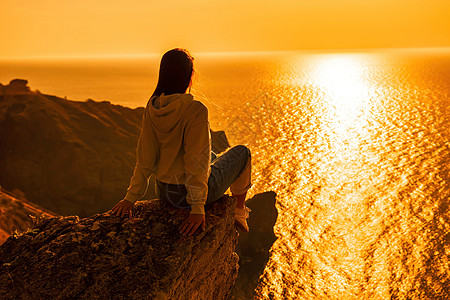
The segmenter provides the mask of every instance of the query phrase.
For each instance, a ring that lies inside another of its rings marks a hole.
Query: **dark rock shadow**
[[[275,206],[276,200],[276,193],[272,191],[258,194],[246,201],[246,205],[252,210],[249,217],[248,221],[250,232],[246,233],[239,230],[239,237],[236,252],[240,256],[239,264],[240,265],[238,278],[228,299],[252,299],[254,295],[254,291],[258,284],[259,278],[262,274],[270,256],[269,252],[271,247],[277,238],[273,232],[273,228],[276,222],[278,214],[277,210]]]
[[[212,151],[216,153],[217,154],[219,154],[224,151],[231,146],[224,131],[216,131],[210,130],[211,135],[212,147]]]

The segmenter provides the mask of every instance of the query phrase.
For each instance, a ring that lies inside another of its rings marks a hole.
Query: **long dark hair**
[[[163,93],[167,95],[178,93],[185,93],[191,82],[194,70],[193,67],[193,61],[194,59],[187,50],[179,48],[170,50],[164,54],[161,60],[158,81],[156,88],[152,96],[159,96]]]

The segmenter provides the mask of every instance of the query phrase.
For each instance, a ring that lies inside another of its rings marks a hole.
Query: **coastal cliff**
[[[8,238],[0,247],[0,299],[7,299],[159,299],[225,299],[230,292],[238,275],[238,256],[234,251],[238,237],[234,224],[235,197],[226,196],[208,208],[206,216],[206,230],[192,237],[181,236],[178,228],[188,215],[189,210],[177,210],[159,200],[139,201],[135,206],[132,220],[101,214],[82,219],[75,216],[38,219],[33,227],[21,234],[15,234]]]
[[[132,109],[104,102],[95,102],[91,100],[83,102],[72,101],[24,89],[12,88],[8,85],[3,87],[3,93],[0,97],[0,167],[0,185],[9,190],[19,190],[23,192],[26,199],[58,214],[86,216],[109,209],[112,205],[123,197],[135,163],[135,149],[140,130],[143,108]]]

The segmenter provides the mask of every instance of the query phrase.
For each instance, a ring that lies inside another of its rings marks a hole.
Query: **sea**
[[[299,52],[194,54],[196,73],[191,93],[208,107],[211,129],[225,131],[231,144],[246,144],[252,151],[252,185],[248,197],[268,191],[275,191],[278,217],[274,230],[277,239],[270,250],[270,258],[261,276],[256,298],[266,299],[450,299],[450,49],[424,49],[353,52]],[[130,107],[145,106],[156,85],[159,61],[157,56],[76,59],[0,60],[0,83],[5,84],[15,78],[27,78],[30,87],[44,93],[81,101],[92,99]]]

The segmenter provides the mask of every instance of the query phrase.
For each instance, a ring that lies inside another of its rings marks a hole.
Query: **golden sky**
[[[306,50],[358,49],[371,48],[450,47],[450,0],[246,0],[62,0],[0,0],[0,58],[31,56],[59,56],[112,55],[162,53],[172,47],[183,47],[195,52]]]

